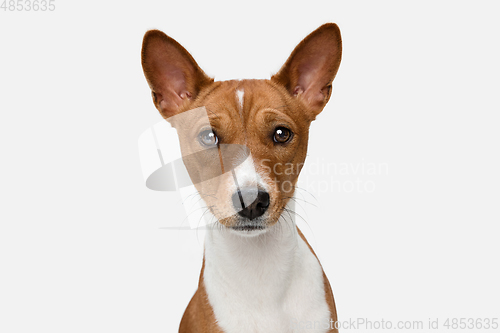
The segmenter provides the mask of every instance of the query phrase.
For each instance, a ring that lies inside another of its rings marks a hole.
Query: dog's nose
[[[247,218],[251,220],[263,215],[269,206],[270,202],[270,196],[266,191],[258,190],[256,198],[251,204],[247,205],[244,204],[250,200],[245,200],[245,198],[255,198],[255,190],[251,189],[242,189],[234,193],[232,197],[233,204],[236,209],[239,215]]]

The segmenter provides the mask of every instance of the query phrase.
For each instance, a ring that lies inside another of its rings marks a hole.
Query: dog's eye
[[[208,129],[210,130],[205,130],[199,133],[198,138],[199,142],[204,146],[211,147],[216,146],[218,142],[218,138],[215,133],[212,130]]]
[[[284,143],[288,142],[292,138],[293,134],[290,130],[284,127],[279,127],[275,130],[273,138],[274,142],[279,143]]]

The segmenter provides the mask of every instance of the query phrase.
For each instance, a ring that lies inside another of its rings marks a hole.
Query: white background
[[[314,205],[306,205],[304,231],[317,253],[333,287],[340,320],[423,320],[426,326],[428,319],[500,317],[499,222],[499,122],[500,60],[498,6],[496,1],[354,1],[249,2],[57,1],[54,12],[0,12],[0,139],[1,158],[0,189],[0,332],[175,332],[183,312],[196,287],[202,256],[202,237],[194,231],[174,231],[163,228],[185,218],[178,194],[149,191],[143,183],[137,148],[138,135],[161,119],[154,106],[139,62],[142,37],[147,29],[159,28],[183,44],[208,74],[220,80],[235,78],[266,78],[278,70],[298,42],[321,24],[335,21],[342,29],[344,54],[330,103],[312,126],[308,162],[353,166],[347,176],[328,172],[303,174],[304,198]],[[343,184],[359,180],[375,185],[374,191],[316,190],[311,182],[340,180]],[[386,163],[389,172],[369,176],[352,171],[361,163]]]

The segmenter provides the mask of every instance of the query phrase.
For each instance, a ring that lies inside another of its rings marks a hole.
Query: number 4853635
[[[491,329],[495,329],[495,330],[499,327],[498,318],[447,318],[443,325],[445,327],[448,329],[454,329],[452,330],[461,329],[469,329],[476,330],[487,329],[485,330]]]
[[[6,11],[55,11],[55,0],[4,0],[1,5],[0,8]]]

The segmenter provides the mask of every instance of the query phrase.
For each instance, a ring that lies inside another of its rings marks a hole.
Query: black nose
[[[234,193],[232,197],[233,204],[237,211],[239,215],[247,218],[251,220],[263,215],[269,206],[270,200],[269,194],[265,191],[259,190],[255,193],[255,189],[242,189]],[[256,194],[256,199],[249,205],[244,205],[250,200],[245,200],[249,198],[254,199]]]

